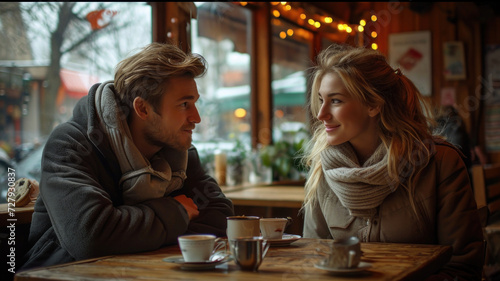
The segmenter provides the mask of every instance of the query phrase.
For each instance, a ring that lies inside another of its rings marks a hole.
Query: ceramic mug
[[[288,222],[288,218],[261,218],[260,221],[260,230],[263,238],[266,239],[282,239],[283,234],[286,226]]]
[[[216,252],[226,247],[226,241],[211,234],[193,234],[191,235],[187,235],[179,236],[178,239],[179,246],[181,250],[183,258],[185,262],[202,262],[210,260],[210,257]]]
[[[234,239],[240,237],[254,237],[260,235],[260,226],[259,221],[260,217],[256,216],[231,216],[227,218],[227,228],[226,233],[229,240]]]

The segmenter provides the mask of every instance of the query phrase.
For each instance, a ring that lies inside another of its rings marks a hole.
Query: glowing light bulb
[[[239,108],[235,110],[234,113],[235,117],[240,118],[241,118],[245,117],[247,113],[245,109],[243,108]]]

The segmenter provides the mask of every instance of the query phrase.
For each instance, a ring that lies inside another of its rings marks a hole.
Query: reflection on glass
[[[222,149],[227,150],[232,148],[236,140],[242,141],[245,145],[250,144],[250,128],[250,58],[247,39],[249,31],[251,14],[249,10],[234,4],[219,2],[194,2],[197,6],[197,19],[193,19],[191,24],[192,40],[192,52],[202,54],[208,62],[208,70],[206,76],[196,79],[201,97],[198,104],[198,108],[202,121],[196,128],[193,138],[195,144],[200,150],[207,149]]]
[[[310,55],[312,46],[312,33],[304,29],[279,19],[272,19],[272,74],[273,110],[274,114],[273,119],[273,137],[274,141],[281,140],[287,132],[291,132],[296,131],[307,126],[306,104],[306,83],[305,72],[311,65]]]

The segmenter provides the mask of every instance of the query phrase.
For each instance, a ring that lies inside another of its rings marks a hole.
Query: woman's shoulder
[[[444,140],[434,141],[434,156],[430,161],[435,163],[442,173],[447,174],[455,173],[459,170],[467,170],[465,162],[465,157],[463,153],[456,147],[452,144]]]
[[[443,139],[439,138],[434,138],[433,142],[435,149],[435,153],[437,157],[452,157],[465,158],[465,155],[462,153],[460,149],[451,143]]]

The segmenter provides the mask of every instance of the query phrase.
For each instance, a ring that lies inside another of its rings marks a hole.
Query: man
[[[202,168],[196,149],[191,146],[192,131],[201,120],[195,104],[199,97],[195,79],[206,72],[205,61],[202,57],[184,53],[178,47],[168,44],[152,43],[136,54],[120,62],[117,67],[114,80],[94,85],[87,96],[81,99],[76,106],[71,120],[55,128],[47,142],[42,160],[42,175],[40,183],[40,195],[36,203],[30,233],[29,241],[32,246],[26,256],[27,261],[21,269],[52,265],[99,256],[145,251],[176,243],[179,235],[187,233],[210,233],[220,236],[225,236],[226,217],[234,214],[232,203],[224,195],[214,179],[207,175]]]

